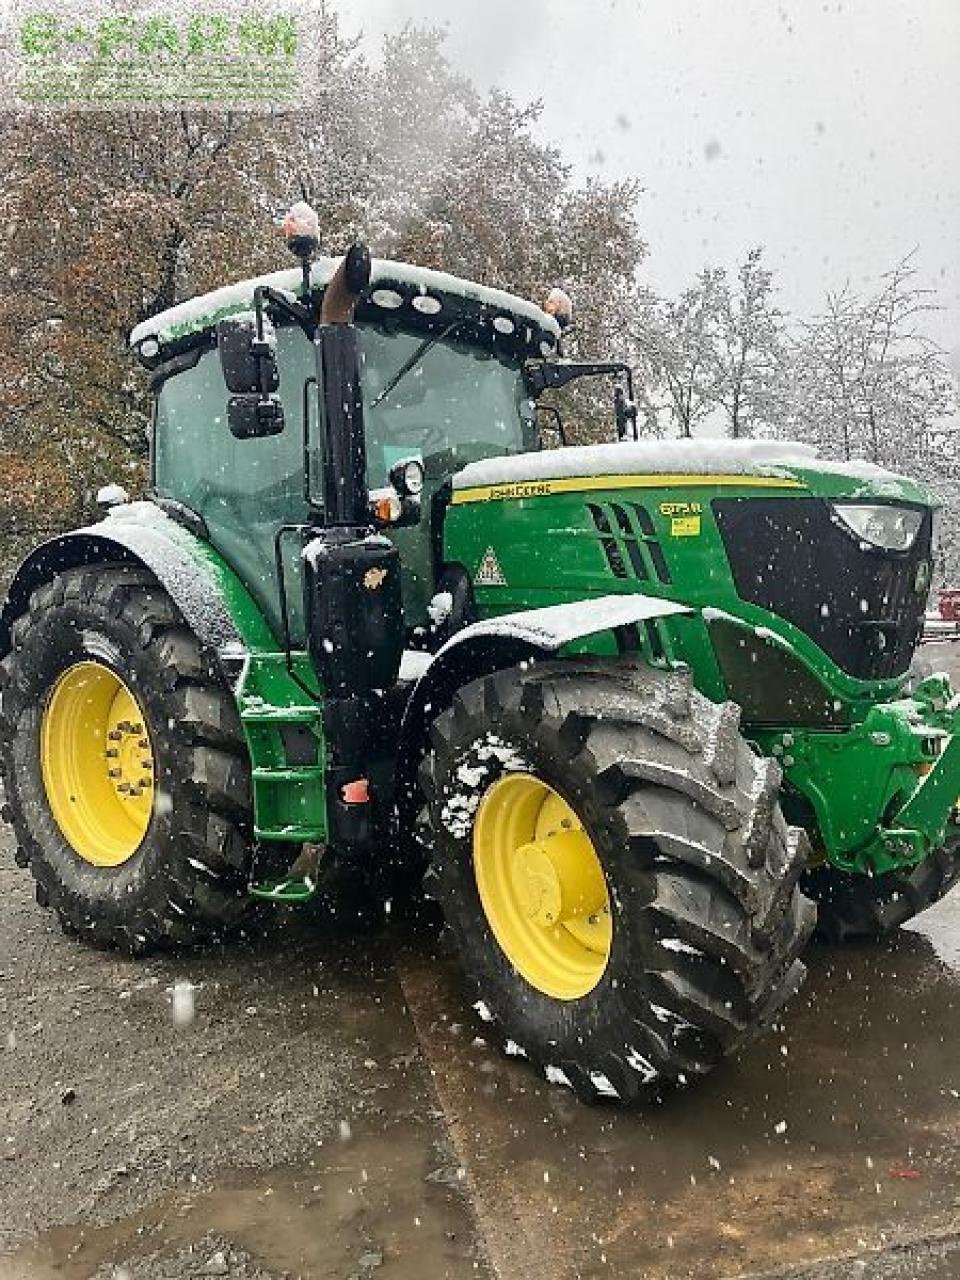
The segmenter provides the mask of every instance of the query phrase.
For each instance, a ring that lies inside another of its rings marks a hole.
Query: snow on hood
[[[864,461],[842,462],[820,459],[812,445],[788,441],[699,438],[691,439],[659,439],[569,447],[487,459],[469,464],[453,476],[454,489],[504,485],[520,482],[628,474],[731,475],[760,476],[790,479],[797,468],[819,469],[865,481],[896,481],[900,478],[880,467]]]
[[[137,348],[145,338],[152,337],[164,344],[210,327],[225,317],[252,308],[254,288],[262,284],[287,293],[293,299],[300,294],[302,278],[300,268],[291,268],[237,282],[181,303],[137,325],[130,334],[130,345]],[[415,289],[420,293],[469,299],[493,310],[508,313],[558,337],[559,331],[556,321],[538,306],[520,297],[445,273],[404,263],[373,259],[370,290],[397,285]],[[311,284],[317,288],[325,288],[341,261],[340,257],[327,257],[316,260],[311,266]]]

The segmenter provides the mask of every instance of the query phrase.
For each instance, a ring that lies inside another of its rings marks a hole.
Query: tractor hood
[[[704,439],[656,439],[565,448],[484,460],[467,465],[453,477],[454,502],[529,496],[546,496],[552,493],[635,486],[646,477],[651,477],[651,485],[729,486],[742,479],[751,487],[806,491],[827,497],[869,498],[937,505],[930,492],[912,480],[862,460],[843,462],[820,458],[810,445],[786,441]]]

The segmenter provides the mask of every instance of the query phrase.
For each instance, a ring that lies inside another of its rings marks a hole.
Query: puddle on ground
[[[225,1239],[271,1273],[296,1275],[307,1280],[344,1280],[352,1275],[415,1280],[488,1274],[475,1252],[475,1229],[455,1166],[438,1166],[432,1127],[411,1117],[365,1132],[356,1125],[318,1150],[314,1168],[284,1169],[247,1178],[239,1175],[211,1189],[195,1187],[166,1195],[142,1213],[104,1227],[61,1227],[45,1233],[37,1242],[0,1262],[0,1280],[88,1280],[98,1269],[125,1266],[132,1278],[141,1274],[139,1263],[157,1253],[169,1258],[210,1234]],[[197,1270],[187,1273],[202,1275],[208,1249],[197,1254]]]
[[[189,972],[200,994],[195,1022],[173,1052],[183,1055],[170,1071],[152,1075],[156,1056],[172,1052],[165,990],[173,964],[156,960],[123,1001],[124,1071],[140,1071],[172,1118],[165,1142],[155,1141],[148,1124],[137,1121],[146,1145],[133,1156],[138,1178],[91,1199],[107,1226],[76,1222],[81,1209],[67,1208],[74,1224],[52,1227],[0,1260],[0,1280],[110,1280],[116,1269],[135,1280],[168,1280],[207,1275],[205,1264],[221,1240],[241,1260],[226,1273],[240,1280],[292,1275],[307,1280],[444,1280],[487,1275],[473,1212],[450,1145],[435,1092],[382,937],[362,923],[321,920],[322,932],[314,932],[311,917],[300,914],[251,947],[209,951],[191,959]],[[111,1124],[102,1109],[83,1113],[85,1134],[64,1119],[100,1102],[93,1077],[79,1088],[75,1108],[55,1111],[66,1164],[78,1145],[90,1159],[70,1166],[70,1180],[106,1172],[120,1152],[110,1147]],[[150,1161],[191,1174],[182,1152],[195,1153],[198,1181],[160,1182],[150,1196]],[[73,1206],[90,1204],[89,1186],[76,1193],[64,1174],[40,1184]],[[27,1128],[18,1147],[31,1154],[22,1176],[33,1177],[40,1162],[59,1153],[49,1145],[30,1152]],[[189,1101],[186,1110],[169,1107],[169,1093],[179,1088]],[[110,1083],[113,1108],[124,1105],[119,1074]],[[60,1008],[59,972],[44,1007]],[[110,1007],[96,1019],[116,1036]],[[17,1169],[0,1163],[0,1182]],[[110,985],[98,969],[90,984]],[[177,1139],[178,1131],[191,1137],[188,1149]],[[54,1070],[43,1057],[38,1069]]]
[[[435,1069],[436,1080],[461,1157],[470,1172],[487,1247],[501,1275],[531,1276],[530,1251],[552,1264],[535,1269],[556,1278],[628,1275],[654,1280],[729,1278],[877,1247],[899,1235],[953,1229],[960,1196],[960,1057],[956,1052],[960,949],[960,893],[924,918],[924,933],[904,930],[890,942],[809,952],[809,979],[778,1028],[696,1088],[646,1110],[584,1106],[473,1040],[479,1029],[463,1017],[455,964],[426,967],[416,948],[402,951],[400,966],[406,996]]]
[[[905,927],[906,931],[919,934],[929,940],[943,964],[960,974],[960,888],[949,894],[944,900]]]
[[[0,1262],[0,1280],[84,1280],[125,1263],[136,1280],[156,1274],[143,1259],[174,1256],[210,1234],[231,1242],[269,1275],[288,1273],[311,1280],[455,1278],[489,1274],[477,1251],[477,1231],[497,1273],[511,1279],[634,1276],[647,1280],[724,1280],[872,1250],[901,1238],[956,1231],[960,1198],[960,1059],[955,1050],[960,982],[960,892],[888,943],[811,951],[809,980],[778,1028],[699,1087],[644,1110],[587,1108],[478,1041],[479,1028],[465,1007],[455,963],[435,956],[424,939],[397,933],[402,983],[457,1154],[448,1150],[425,1070],[378,1075],[370,1084],[377,1103],[354,1120],[348,1138],[327,1137],[310,1166],[237,1174],[166,1194],[144,1211],[103,1227],[60,1227]],[[346,978],[340,1003],[329,977],[338,1020],[383,1063],[400,1041],[412,1045],[406,1010],[392,981],[373,1010],[363,1010]],[[823,1279],[854,1275],[843,1261]]]

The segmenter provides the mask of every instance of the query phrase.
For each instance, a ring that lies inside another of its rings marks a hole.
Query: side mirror
[[[277,391],[280,381],[275,346],[275,332],[269,320],[264,316],[262,341],[257,338],[256,317],[252,314],[223,319],[217,326],[217,343],[224,380],[229,391],[243,395],[253,393],[271,393]]]
[[[255,392],[232,396],[228,401],[228,422],[231,433],[235,438],[242,439],[260,438],[274,436],[281,433],[284,429],[285,421],[282,403],[274,394],[263,396]]]

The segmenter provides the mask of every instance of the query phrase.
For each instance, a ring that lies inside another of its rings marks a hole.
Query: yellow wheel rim
[[[497,942],[516,971],[539,992],[564,1001],[581,998],[596,987],[606,970],[612,943],[612,922],[609,897],[602,867],[593,844],[575,811],[556,791],[531,773],[514,773],[503,777],[489,787],[478,806],[473,833],[474,868],[481,904]]]
[[[68,668],[58,679],[49,696],[41,719],[40,748],[42,778],[50,809],[64,836],[81,859],[97,867],[118,867],[137,852],[147,832],[153,809],[154,781],[153,754],[145,717],[137,700],[117,674],[95,661],[82,661]]]

